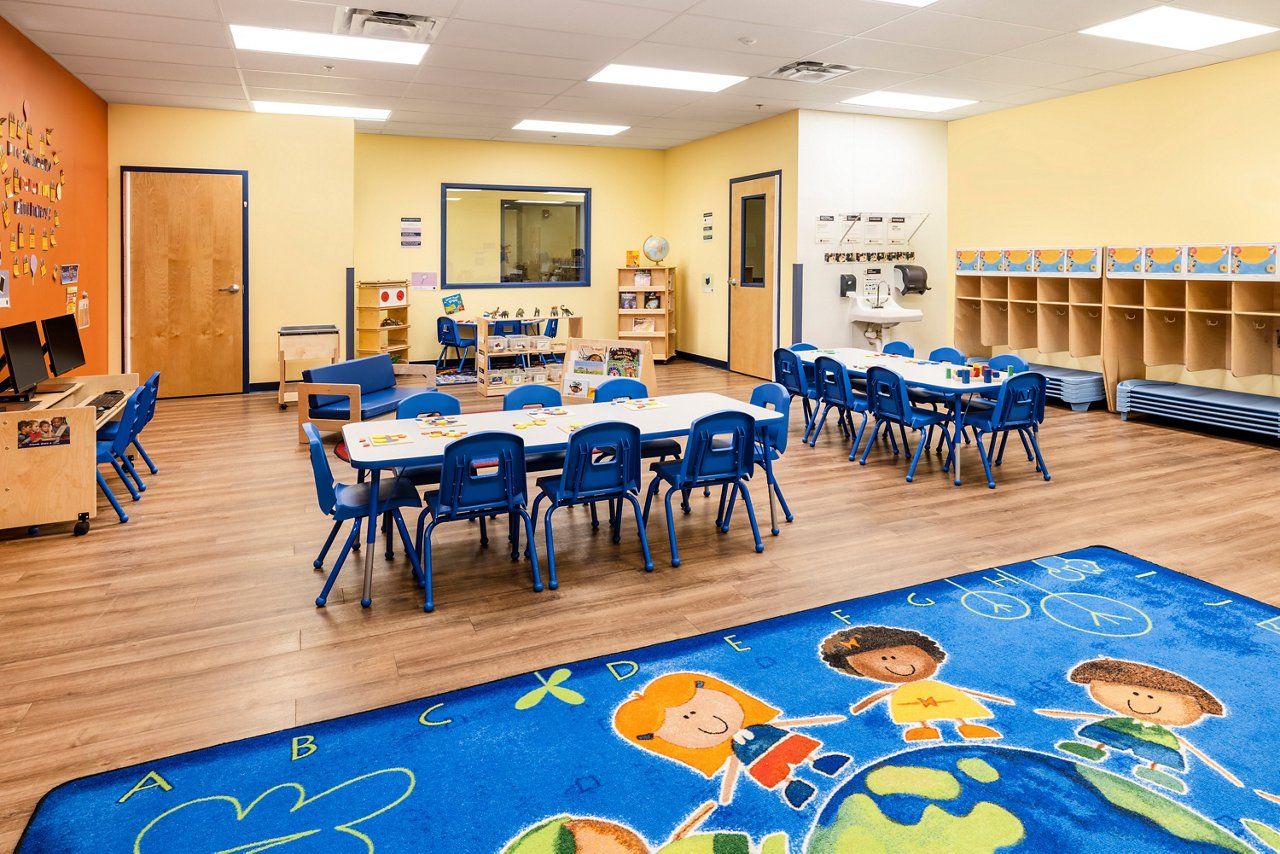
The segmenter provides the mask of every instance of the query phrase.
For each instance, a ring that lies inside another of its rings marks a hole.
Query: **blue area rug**
[[[21,852],[226,853],[503,852],[507,854],[834,854],[929,851],[1280,851],[1280,789],[1275,712],[1280,664],[1280,610],[1110,549],[1094,547],[823,607],[729,630],[578,662],[414,702],[202,750],[69,782],[42,800],[17,850]]]

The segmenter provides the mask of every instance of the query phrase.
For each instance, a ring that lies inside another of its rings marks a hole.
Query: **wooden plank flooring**
[[[11,849],[41,794],[68,779],[174,753],[433,694],[570,660],[628,649],[1097,542],[1110,545],[1254,597],[1280,604],[1274,547],[1280,457],[1272,447],[1141,422],[1124,424],[1111,414],[1053,409],[1042,436],[1054,480],[1045,484],[1012,448],[996,491],[985,488],[975,454],[966,454],[967,485],[956,490],[943,478],[937,458],[924,462],[914,485],[886,450],[875,450],[865,468],[845,462],[848,447],[830,425],[815,450],[793,443],[777,472],[797,518],[755,555],[742,513],[727,536],[713,531],[714,502],[695,496],[693,516],[678,519],[683,566],[671,569],[661,516],[650,527],[657,571],[645,575],[629,522],[621,547],[591,533],[585,511],[560,511],[557,536],[561,590],[532,593],[525,564],[512,564],[499,547],[481,550],[472,525],[450,525],[437,537],[436,613],[425,615],[405,561],[377,558],[373,609],[360,609],[358,564],[340,580],[325,610],[312,605],[323,579],[310,564],[329,527],[318,510],[306,452],[296,442],[296,413],[278,411],[273,394],[162,401],[146,446],[162,469],[140,503],[125,502],[132,521],[120,526],[103,500],[90,535],[72,539],[67,525],[34,538],[10,531],[0,543],[0,849]],[[748,398],[754,379],[679,362],[660,369],[661,392],[708,390]],[[762,480],[752,483],[762,525],[769,516]],[[467,411],[497,405],[462,387]]]

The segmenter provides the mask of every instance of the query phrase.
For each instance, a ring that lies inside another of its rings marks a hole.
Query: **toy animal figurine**
[[[564,305],[560,305],[559,309],[562,315],[566,317],[572,316],[573,312]]]
[[[497,317],[500,307],[496,307],[490,311],[485,314],[488,316],[493,317]]]
[[[541,311],[540,307],[535,307],[532,315],[535,319],[541,317]]]
[[[515,315],[516,318],[523,318],[525,314],[524,308],[520,307],[522,308],[517,309]]]
[[[509,318],[510,314],[508,310],[503,310],[496,315],[500,318]]]
[[[553,305],[550,309],[549,317],[559,317],[559,311],[557,307]]]

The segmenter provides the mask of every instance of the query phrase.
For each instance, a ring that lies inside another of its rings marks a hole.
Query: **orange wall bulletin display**
[[[0,327],[74,311],[78,314],[87,364],[75,373],[100,374],[107,373],[107,109],[104,101],[4,20],[0,18],[0,56],[4,56],[4,70],[0,77],[0,268],[7,280],[6,301],[0,297]]]

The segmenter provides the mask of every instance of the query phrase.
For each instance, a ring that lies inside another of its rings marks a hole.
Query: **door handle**
[[[218,289],[221,292],[225,292],[235,294],[241,292],[241,286],[238,284],[233,284],[228,287]]]
[[[738,282],[735,278],[731,277],[728,280],[729,285],[731,286],[735,286],[739,283]]]

